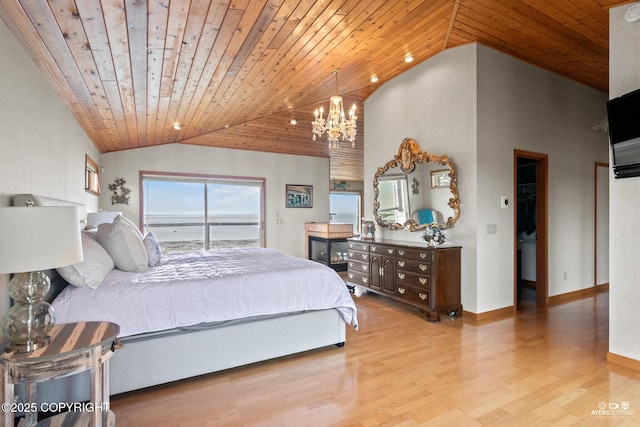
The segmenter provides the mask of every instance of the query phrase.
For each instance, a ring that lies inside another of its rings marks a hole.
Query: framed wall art
[[[313,185],[306,185],[286,184],[286,208],[311,208],[313,205]]]
[[[451,178],[449,174],[449,170],[435,170],[431,172],[431,188],[450,188]]]

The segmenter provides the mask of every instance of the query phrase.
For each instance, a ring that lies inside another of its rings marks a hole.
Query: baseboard
[[[609,291],[609,283],[604,284],[579,290],[549,297],[548,302],[550,306],[553,305],[561,304],[577,300],[600,293]]]
[[[623,356],[611,352],[607,352],[607,362],[611,364],[638,371],[640,372],[640,361]]]
[[[508,306],[503,308],[502,308],[481,313],[475,313],[463,311],[465,320],[471,320],[477,322],[479,321],[490,320],[514,315],[514,310],[513,306]]]

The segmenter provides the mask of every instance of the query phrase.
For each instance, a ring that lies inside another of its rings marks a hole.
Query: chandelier
[[[323,116],[324,109],[321,107],[315,110],[315,119],[312,123],[313,140],[315,141],[317,136],[322,137],[322,134],[326,132],[329,145],[329,148],[339,148],[339,139],[351,142],[354,149],[355,147],[356,128],[355,103],[349,111],[349,118],[347,119],[344,111],[342,97],[334,94],[330,99],[330,105],[328,114],[326,120]],[[338,85],[337,76],[339,69],[333,71],[335,76],[336,86],[336,94],[338,91]]]

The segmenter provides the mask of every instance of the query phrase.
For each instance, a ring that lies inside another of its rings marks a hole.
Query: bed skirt
[[[121,340],[125,348],[117,349],[110,361],[110,394],[113,395],[179,380],[332,345],[346,343],[346,325],[340,313],[335,308],[257,319],[252,321],[224,324],[208,329],[177,333],[157,334],[145,338],[133,337]],[[38,402],[43,403],[85,401],[89,399],[90,377],[88,371],[79,374],[38,385]]]

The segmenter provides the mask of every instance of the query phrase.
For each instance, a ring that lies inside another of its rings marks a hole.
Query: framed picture
[[[451,178],[449,174],[449,170],[435,170],[431,172],[431,188],[449,188],[451,182]]]
[[[309,185],[302,185],[286,184],[286,208],[311,208],[313,205],[313,186]]]

